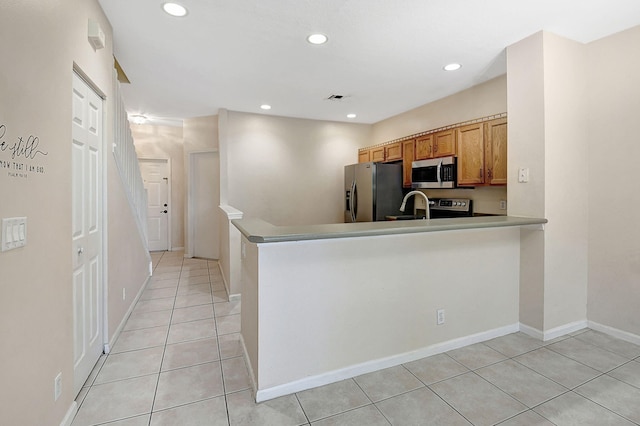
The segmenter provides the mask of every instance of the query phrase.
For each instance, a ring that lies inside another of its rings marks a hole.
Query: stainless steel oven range
[[[469,199],[451,198],[430,198],[430,219],[444,218],[473,217],[473,201]],[[416,209],[416,216],[424,216],[425,212],[424,209]]]

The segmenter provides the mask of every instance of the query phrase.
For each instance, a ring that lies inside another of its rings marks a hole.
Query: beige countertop
[[[503,227],[544,225],[548,219],[507,216],[481,216],[475,217],[448,219],[415,220],[368,222],[286,226],[277,226],[260,219],[237,219],[231,221],[249,241],[256,243],[266,243],[337,238],[346,238],[414,233],[435,232],[454,230],[475,229]]]

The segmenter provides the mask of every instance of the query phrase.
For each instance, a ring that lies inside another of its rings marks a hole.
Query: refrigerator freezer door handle
[[[351,210],[352,222],[356,222],[357,214],[358,199],[357,198],[357,188],[355,180],[352,184],[351,208]]]

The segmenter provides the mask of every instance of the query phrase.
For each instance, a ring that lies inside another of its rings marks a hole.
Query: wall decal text
[[[40,147],[40,140],[38,136],[30,135],[26,138],[22,136],[17,137],[16,140],[10,141],[5,138],[7,131],[7,126],[4,124],[0,124],[0,170],[6,170],[9,177],[14,178],[28,178],[30,173],[45,174],[45,167],[41,164],[33,164],[33,160],[39,157],[46,157],[49,153]]]

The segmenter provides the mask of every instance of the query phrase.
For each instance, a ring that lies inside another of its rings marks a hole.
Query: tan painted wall
[[[539,32],[508,48],[509,134],[509,213],[515,215],[544,217],[549,220],[544,232],[523,230],[521,254],[521,322],[544,334],[576,322],[586,321],[587,203],[588,195],[586,177],[587,160],[586,123],[588,113],[584,97],[587,90],[585,66],[585,46],[549,33]],[[529,182],[518,183],[518,168],[529,168]]]
[[[637,340],[640,332],[637,309],[640,293],[638,261],[640,257],[640,228],[637,224],[637,210],[640,205],[640,197],[635,189],[635,167],[640,153],[634,131],[640,107],[640,84],[637,79],[640,63],[637,48],[640,38],[639,27],[584,45],[547,33],[538,33],[508,48],[509,104],[509,204],[510,214],[548,217],[549,222],[542,238],[530,232],[522,240],[521,301],[521,322],[545,332],[585,320]],[[530,167],[531,183],[517,184],[517,167]]]
[[[190,238],[189,230],[190,225],[189,221],[194,217],[195,212],[189,212],[188,197],[191,170],[190,161],[191,154],[197,152],[218,151],[218,115],[207,116],[185,119],[183,123],[184,147],[184,157],[183,161],[186,186],[185,187],[185,219],[184,223],[185,235],[185,254],[189,256]],[[215,217],[216,223],[219,223],[219,210],[215,209],[212,213]]]
[[[0,382],[5,384],[0,391],[0,425],[57,425],[62,421],[73,402],[73,377],[71,261],[71,89],[73,63],[77,64],[103,93],[111,95],[113,61],[111,29],[96,0],[60,0],[47,2],[26,0],[18,2],[0,2],[0,49],[3,65],[0,69],[0,125],[7,126],[3,139],[9,143],[33,135],[39,138],[39,149],[48,153],[30,159],[20,158],[20,163],[44,167],[44,174],[28,172],[26,178],[12,178],[6,168],[0,171],[0,217],[26,216],[28,220],[27,247],[0,254],[0,338],[3,348],[0,352]],[[109,278],[125,280],[119,286],[127,285],[129,294],[135,295],[144,281],[147,263],[132,265],[124,260],[144,258],[137,243],[131,242],[110,253]],[[119,208],[118,220],[107,220],[109,248],[118,244],[120,234],[137,235],[137,231],[130,227],[133,220],[125,208]],[[107,197],[113,208],[127,205],[122,192],[115,190],[120,184],[112,157],[107,149],[108,190]],[[87,40],[88,18],[97,19],[106,35],[107,47],[95,52]],[[122,320],[118,315],[127,310],[132,300],[116,301],[109,299],[110,327]],[[104,127],[109,147],[112,130],[112,104],[109,99],[105,105],[107,116]],[[62,396],[54,402],[54,377],[62,371]],[[0,159],[7,162],[8,150],[0,151]]]
[[[365,125],[298,119],[227,111],[226,123],[222,118],[220,139],[221,161],[221,172],[226,175],[228,188],[221,190],[222,203],[228,195],[228,204],[244,212],[245,218],[256,217],[277,225],[288,225],[330,223],[343,222],[344,165],[357,163],[357,148],[367,145],[371,139],[370,126]]]
[[[590,195],[589,199],[588,314],[592,321],[640,336],[640,227],[639,223],[640,199],[637,171],[640,148],[637,126],[640,115],[640,73],[640,26],[590,44],[588,49],[589,89],[588,101],[590,110],[588,127],[590,156],[588,176]]]
[[[545,216],[549,221],[545,229],[545,329],[549,330],[586,319],[587,287],[588,185],[587,175],[589,150],[587,124],[589,119],[588,104],[584,97],[588,96],[586,50],[586,45],[546,32],[544,36],[544,57],[545,145]]]
[[[148,125],[140,125],[132,124],[131,128],[138,158],[153,159],[169,159],[171,166],[171,201],[172,205],[171,218],[171,239],[172,249],[184,248],[185,241],[184,228],[185,217],[186,185],[184,159],[183,127]]]
[[[396,139],[429,130],[482,117],[505,112],[507,108],[507,97],[506,74],[455,94],[381,121],[373,125],[372,145]]]

